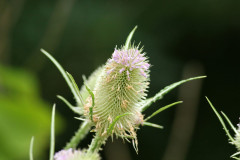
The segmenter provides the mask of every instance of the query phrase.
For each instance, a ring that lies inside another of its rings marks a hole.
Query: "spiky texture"
[[[238,124],[238,131],[237,129],[238,134],[236,134],[235,138],[235,142],[234,143],[236,146],[238,150],[239,153],[240,151],[240,124]]]
[[[96,85],[96,82],[100,76],[102,71],[103,71],[104,66],[103,68],[103,66],[99,67],[98,67],[88,78],[85,83],[86,83],[91,90],[95,90],[94,89]],[[80,93],[82,97],[84,102],[86,102],[86,100],[90,95],[88,91],[86,90],[86,86],[84,85],[83,84],[80,90]],[[82,104],[79,104],[79,106],[82,106]]]
[[[99,160],[101,159],[99,155],[97,155],[99,154],[95,152],[93,153],[87,153],[84,149],[83,151],[79,150],[73,150],[71,147],[70,149],[64,150],[62,150],[58,152],[54,155],[54,160]]]
[[[136,141],[136,135],[135,131],[139,124],[143,123],[143,116],[140,111],[140,102],[145,99],[148,86],[149,82],[149,66],[148,61],[143,52],[142,54],[142,49],[138,49],[137,47],[132,47],[129,49],[115,49],[111,59],[109,59],[104,67],[101,77],[97,83],[95,90],[95,105],[93,109],[93,120],[95,124],[97,133],[103,136],[107,134],[107,131],[110,125],[117,116],[127,113],[132,113],[121,118],[117,121],[111,134],[114,133],[118,136],[123,137],[133,137]],[[87,110],[90,105],[91,107],[91,100],[89,99],[88,103],[85,108]]]

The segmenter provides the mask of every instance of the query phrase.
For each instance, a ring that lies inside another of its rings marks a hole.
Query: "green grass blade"
[[[109,127],[107,131],[107,133],[108,135],[112,133],[112,129],[113,130],[115,125],[120,118],[126,116],[126,115],[130,115],[133,113],[127,113],[120,115],[115,118]]]
[[[208,98],[206,97],[207,100],[209,104],[215,113],[223,127],[223,128],[225,131],[228,137],[231,141],[232,142],[234,142],[234,140],[232,136],[230,134],[221,116],[217,111]]]
[[[182,103],[184,101],[177,101],[179,102],[175,102],[173,103],[160,108],[151,115],[144,120],[146,122],[147,121],[161,112],[175,105]]]
[[[197,76],[199,77],[195,77],[183,80],[180,81],[172,84],[168,86],[163,89],[153,97],[149,98],[146,100],[145,101],[142,106],[142,109],[140,110],[145,111],[149,106],[150,108],[150,105],[158,100],[162,99],[165,94],[166,94],[175,88],[182,84],[190,81],[199,79],[206,78],[206,76]]]
[[[164,127],[160,125],[148,122],[143,122],[143,126],[148,126],[156,128],[163,129]]]
[[[50,151],[49,160],[53,160],[55,147],[55,135],[54,131],[55,125],[55,110],[56,106],[54,103],[52,111],[51,126],[51,134],[50,147]]]
[[[30,150],[29,155],[30,153],[29,157],[30,155],[30,160],[33,160],[33,147],[34,141],[34,137],[31,138],[30,146]]]
[[[239,136],[239,133],[232,123],[231,122],[224,112],[221,111],[222,114],[231,127],[237,136],[238,134]]]
[[[131,41],[132,38],[134,33],[137,28],[137,26],[134,27],[134,28],[130,33],[127,38],[126,42],[125,43],[125,47],[124,45],[125,50],[129,49],[129,48]]]
[[[79,100],[79,98],[76,92],[75,91],[75,90],[71,81],[68,76],[66,72],[60,64],[46,51],[43,49],[39,50],[48,58],[52,61],[52,62],[57,68],[60,72],[68,85],[76,100]]]

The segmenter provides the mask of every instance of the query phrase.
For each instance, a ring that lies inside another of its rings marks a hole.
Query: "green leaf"
[[[143,126],[148,126],[156,128],[163,129],[164,127],[160,125],[148,122],[143,122]]]
[[[81,102],[79,98],[81,98],[77,95],[79,94],[77,93],[72,82],[69,78],[69,77],[66,72],[63,68],[54,58],[54,57],[51,56],[48,52],[43,49],[39,50],[50,59],[60,72],[68,85],[76,100],[77,101],[80,103]]]
[[[160,108],[151,115],[144,120],[145,121],[147,121],[161,112],[175,105],[182,103],[182,101],[177,101],[179,102],[175,102],[173,103]]]
[[[54,103],[52,111],[51,124],[51,132],[50,147],[50,151],[49,160],[53,160],[54,154],[55,150],[54,152],[55,148],[55,131],[54,133],[55,127],[55,110],[56,106]]]
[[[208,98],[206,97],[207,100],[209,104],[218,118],[223,127],[223,128],[226,133],[228,137],[231,141],[232,142],[234,142],[234,140],[232,136],[230,134],[221,116],[217,111]]]
[[[190,81],[199,79],[206,78],[206,76],[197,76],[199,77],[195,77],[183,80],[180,81],[172,84],[168,86],[163,89],[153,97],[146,99],[142,105],[142,112],[144,111],[151,106],[151,104],[157,101],[158,100],[162,99],[165,94],[166,94],[175,88],[182,84]]]
[[[32,160],[33,160],[33,147],[34,141],[34,137],[31,138],[30,146],[29,157],[30,155],[29,159]]]
[[[112,129],[113,130],[115,125],[120,118],[126,116],[126,115],[130,115],[133,113],[124,113],[124,114],[117,116],[113,121],[109,127],[107,131],[107,133],[108,135],[112,133]]]
[[[137,28],[137,26],[134,27],[134,28],[130,33],[127,38],[126,42],[125,43],[125,47],[124,45],[125,49],[125,50],[129,49],[129,48],[131,41],[132,38],[134,33]]]

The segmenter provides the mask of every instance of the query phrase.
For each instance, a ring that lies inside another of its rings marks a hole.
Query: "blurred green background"
[[[143,45],[151,64],[151,82],[148,96],[152,96],[165,86],[190,76],[207,75],[207,79],[187,83],[171,92],[162,100],[154,104],[145,114],[149,115],[159,107],[178,100],[183,100],[184,104],[168,110],[153,119],[153,122],[166,126],[163,131],[153,128],[143,127],[138,131],[139,147],[138,156],[131,145],[117,140],[113,142],[109,141],[101,153],[102,158],[108,160],[129,159],[152,160],[210,160],[214,159],[223,160],[230,159],[229,156],[235,152],[234,146],[228,144],[227,138],[216,117],[205,100],[204,96],[208,96],[218,110],[223,110],[236,125],[239,121],[240,111],[237,101],[240,95],[240,80],[238,55],[240,50],[240,1],[236,0],[185,0],[181,1],[175,0],[170,1],[156,0],[121,1],[59,0],[44,0],[40,1],[30,0],[0,0],[0,145],[0,160],[21,160],[28,159],[28,153],[31,136],[35,136],[34,152],[36,159],[47,159],[49,142],[51,108],[53,103],[57,104],[57,122],[56,150],[60,150],[70,138],[79,126],[79,121],[72,117],[76,116],[56,97],[58,93],[74,103],[71,93],[56,67],[39,51],[41,47],[49,52],[63,65],[65,69],[73,75],[80,87],[82,83],[82,74],[89,76],[92,71],[100,65],[104,64],[111,55],[116,45],[120,46],[124,43],[127,36],[134,26],[139,25],[133,39]],[[79,147],[87,147],[91,140],[93,134],[90,134]]]

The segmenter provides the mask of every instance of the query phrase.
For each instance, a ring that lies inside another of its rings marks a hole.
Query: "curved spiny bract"
[[[96,86],[95,91],[95,105],[93,109],[93,120],[95,124],[96,130],[99,134],[103,136],[107,134],[108,129],[113,120],[118,116],[127,113],[131,113],[119,119],[116,123],[112,131],[111,136],[114,132],[117,136],[124,137],[128,137],[130,136],[136,139],[136,135],[135,131],[139,125],[139,124],[143,123],[143,116],[140,111],[140,102],[147,96],[146,92],[149,84],[149,66],[148,61],[141,49],[140,50],[136,47],[133,47],[129,49],[115,49],[111,59],[108,60],[105,66],[101,76]]]

